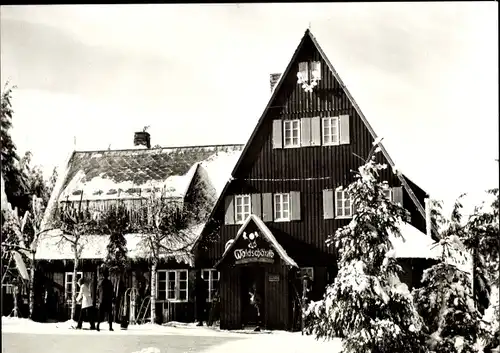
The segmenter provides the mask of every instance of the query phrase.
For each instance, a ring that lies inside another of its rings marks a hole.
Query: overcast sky
[[[386,147],[400,169],[435,197],[449,199],[463,192],[498,186],[498,65],[498,2],[493,2],[416,3],[356,3],[200,5],[5,6],[1,7],[1,86],[8,80],[19,87],[13,93],[14,117],[13,137],[20,153],[31,149],[35,161],[49,170],[62,162],[73,149],[83,150],[133,147],[133,133],[150,124],[153,145],[167,146],[236,143],[246,143],[270,96],[269,74],[284,70],[305,30],[309,26],[377,133],[383,137]]]

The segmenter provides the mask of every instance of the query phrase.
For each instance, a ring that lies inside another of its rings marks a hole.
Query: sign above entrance
[[[243,231],[242,238],[248,241],[247,249],[238,249],[234,250],[235,263],[239,264],[256,262],[265,263],[273,263],[275,254],[272,249],[265,249],[257,246],[257,239],[261,238],[260,234],[256,231],[249,234]]]
[[[253,262],[274,263],[274,255],[275,255],[273,250],[257,249],[236,249],[234,252],[235,259],[237,264],[248,263]]]

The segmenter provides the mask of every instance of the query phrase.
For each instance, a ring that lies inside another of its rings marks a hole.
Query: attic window
[[[130,194],[136,193],[140,193],[141,189],[139,188],[130,188],[125,191]]]
[[[75,190],[77,191],[73,191],[72,195],[80,195],[84,192],[81,190]]]
[[[302,86],[305,92],[312,92],[313,88],[317,85],[319,80],[321,80],[321,63],[318,61],[313,61],[311,62],[300,62],[298,71],[297,75],[298,81],[297,83]]]
[[[98,190],[94,192],[93,191],[93,195],[99,195],[103,194],[103,191],[102,190]]]
[[[299,73],[303,81],[308,81],[309,79],[309,67],[308,62],[300,62],[299,65]]]
[[[119,192],[115,189],[110,189],[109,191],[108,189],[107,195],[111,195],[116,194]]]
[[[313,61],[311,64],[311,77],[312,79],[317,81],[321,80],[321,63],[318,61]]]

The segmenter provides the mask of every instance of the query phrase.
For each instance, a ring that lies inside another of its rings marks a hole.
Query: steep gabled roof
[[[297,57],[307,38],[311,40],[330,70],[341,86],[346,95],[373,138],[378,144],[384,156],[400,181],[404,189],[405,189],[423,218],[425,219],[425,210],[409,185],[406,178],[401,172],[397,170],[394,162],[372,127],[371,126],[358,105],[341,79],[337,72],[313,35],[309,28],[304,34],[294,53],[288,63],[286,68],[273,89],[271,96],[266,106],[242,152],[237,162],[232,171],[231,176],[233,177],[243,161],[258,132],[263,124],[266,116],[277,96]],[[230,183],[227,183],[211,213],[210,219],[212,219],[218,207],[220,207],[223,197]],[[194,246],[197,247],[201,238],[199,238]],[[202,237],[206,229],[203,229],[201,235]]]
[[[294,267],[298,267],[296,262],[291,258],[279,243],[276,239],[272,233],[262,220],[257,215],[251,214],[245,221],[238,230],[237,234],[231,243],[227,248],[221,258],[215,266],[216,268],[224,261],[226,257],[234,247],[246,229],[249,223],[252,222],[255,224],[269,244],[276,250],[282,260],[289,266]]]
[[[116,199],[130,199],[140,197],[155,187],[166,187],[169,194],[173,197],[183,198],[195,173],[201,164],[212,179],[215,188],[218,192],[222,191],[218,180],[225,171],[225,180],[229,177],[229,170],[215,171],[211,163],[217,164],[217,160],[221,158],[226,161],[238,158],[244,145],[211,145],[209,146],[173,147],[145,149],[91,151],[76,151],[72,153],[61,174],[52,194],[44,218],[43,226],[48,226],[51,222],[59,202],[64,201]]]

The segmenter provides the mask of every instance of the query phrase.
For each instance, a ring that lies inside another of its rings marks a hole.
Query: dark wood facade
[[[65,293],[66,287],[66,273],[73,273],[73,262],[69,260],[55,260],[53,261],[39,261],[38,266],[44,269],[36,276],[42,281],[36,291],[37,296],[35,300],[37,311],[36,319],[42,321],[67,321],[70,317],[70,302]],[[173,260],[159,263],[157,270],[159,272],[166,270],[188,270],[188,297],[186,301],[170,302],[156,298],[156,323],[163,323],[168,321],[189,322],[195,320],[195,280],[196,270],[185,264]],[[115,321],[120,321],[120,310],[125,291],[136,287],[137,295],[135,302],[136,318],[137,321],[141,305],[151,293],[150,285],[151,281],[150,265],[141,259],[135,262],[124,278],[118,290],[118,295],[114,313]],[[99,270],[102,260],[81,260],[77,272],[82,274],[89,284],[95,307],[97,295],[97,285],[100,277]],[[150,314],[149,308],[144,318],[149,322]],[[75,314],[77,319],[79,314],[79,305],[77,305]],[[111,278],[117,289],[115,278]]]
[[[233,180],[227,185],[212,214],[214,220],[206,226],[196,249],[198,267],[212,267],[222,258],[227,242],[236,236],[242,224],[227,224],[227,211],[232,212],[231,196],[249,194],[252,198],[252,214],[257,214],[299,268],[314,267],[314,281],[309,295],[311,299],[320,299],[326,284],[332,281],[337,271],[334,247],[327,247],[326,238],[338,229],[348,224],[350,219],[324,218],[324,190],[346,187],[354,180],[354,174],[369,154],[375,140],[373,133],[355,105],[308,29],[299,45],[275,90],[268,105],[233,172]],[[348,115],[348,143],[330,146],[306,144],[296,148],[277,148],[274,142],[274,124],[294,119],[334,117]],[[297,286],[301,287],[300,281],[294,281],[294,270],[280,264],[266,265],[260,264],[256,267],[264,267],[263,275],[265,280],[265,319],[263,324],[270,328],[290,329],[294,326],[293,303]],[[235,329],[244,326],[241,289],[243,285],[242,266],[221,266],[221,328]],[[297,196],[295,202],[295,216],[289,221],[273,221],[269,214],[275,211],[269,207],[269,195],[294,192]],[[311,93],[305,91],[296,81],[300,62],[319,62],[321,67],[321,79]],[[406,190],[402,188],[402,205],[410,212],[412,225],[425,233],[425,220]],[[393,172],[384,153],[378,153],[378,161],[389,165],[380,177],[392,187],[401,188],[401,180]],[[413,183],[407,181],[422,205],[427,194]],[[279,275],[281,280],[277,282],[269,282],[268,275]],[[406,279],[412,284],[411,274]]]

